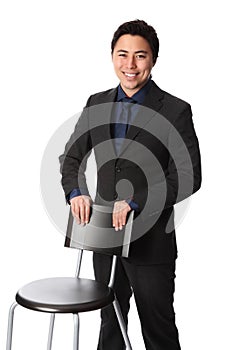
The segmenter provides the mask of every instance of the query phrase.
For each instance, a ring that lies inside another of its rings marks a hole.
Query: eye
[[[138,60],[139,59],[145,59],[147,57],[145,55],[141,54],[140,54],[136,56]]]
[[[121,53],[117,56],[124,57],[126,57],[126,54],[125,53]]]

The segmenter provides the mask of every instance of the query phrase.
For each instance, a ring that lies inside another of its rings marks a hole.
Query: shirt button
[[[118,167],[115,168],[115,169],[117,173],[121,172],[121,169]]]

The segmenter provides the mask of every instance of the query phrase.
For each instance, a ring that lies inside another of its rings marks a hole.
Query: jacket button
[[[121,172],[121,169],[118,167],[115,168],[115,169],[117,173]]]

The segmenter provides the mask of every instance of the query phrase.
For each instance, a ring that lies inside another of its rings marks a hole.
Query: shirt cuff
[[[139,205],[130,199],[127,199],[126,201],[132,210],[137,211],[139,211]]]
[[[81,195],[81,193],[80,189],[76,188],[72,190],[68,196],[68,199],[71,200],[73,198]]]
[[[68,194],[66,198],[68,203],[70,204],[70,200],[75,197],[82,195],[86,195],[89,196],[89,193],[86,191],[78,189],[80,188],[76,188],[74,189]]]

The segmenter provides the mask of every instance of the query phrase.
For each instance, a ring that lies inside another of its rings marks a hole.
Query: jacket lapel
[[[132,124],[132,126],[129,126],[125,141],[123,143],[122,148],[120,154],[121,155],[135,138],[143,129],[148,122],[152,119],[161,108],[163,104],[162,105],[162,101],[164,94],[164,93],[152,80],[152,85],[146,97],[143,105],[139,106],[139,110]]]
[[[117,92],[117,88],[115,88],[110,90],[102,95],[98,97],[98,105],[94,101],[93,105],[89,107],[89,126],[91,130],[95,130],[95,128],[98,128],[98,134],[95,133],[95,143],[98,144],[102,142],[107,140],[111,140],[112,142],[109,142],[107,151],[110,152],[111,157],[116,158],[115,149],[111,135],[111,118],[113,105],[116,98]]]

